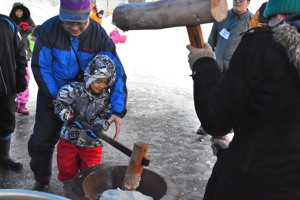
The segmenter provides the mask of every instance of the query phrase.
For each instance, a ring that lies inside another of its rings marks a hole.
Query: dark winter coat
[[[16,88],[16,84],[18,84],[16,79],[16,75],[26,75],[26,69],[27,65],[26,56],[24,49],[24,44],[22,43],[15,25],[7,16],[1,15],[0,16],[0,57],[0,97],[12,95],[17,93]]]
[[[21,3],[18,2],[13,4],[13,7],[10,13],[9,17],[12,18],[12,19],[16,25],[18,30],[20,33],[25,44],[25,50],[28,50],[29,46],[29,43],[28,36],[32,31],[35,25],[35,24],[31,18],[31,14],[28,8]],[[20,25],[21,22],[27,22],[29,25],[28,30],[23,30]],[[17,17],[15,13],[15,12],[18,8],[19,9],[23,10],[23,16],[20,18]]]
[[[125,116],[126,112],[127,91],[126,86],[126,75],[122,65],[116,53],[115,45],[114,44],[105,31],[97,22],[90,20],[88,27],[82,34],[75,39],[64,29],[61,21],[57,15],[42,24],[39,30],[32,58],[32,70],[40,92],[48,99],[47,106],[52,107],[52,103],[58,92],[61,87],[74,81],[81,69],[83,72],[93,58],[94,58],[96,54],[101,53],[106,55],[113,60],[116,68],[116,78],[111,97],[112,108],[110,113],[121,117]]]
[[[229,69],[222,78],[215,59],[209,58],[201,58],[193,65],[194,95],[196,112],[204,129],[213,136],[220,136],[226,134],[233,128],[235,134],[229,148],[218,153],[218,158],[207,186],[204,199],[208,200],[265,200],[269,199],[276,200],[283,200],[300,199],[300,85],[299,76],[300,58],[299,54],[300,36],[296,28],[287,23],[273,28],[262,28],[250,29],[243,37],[231,60]],[[300,20],[299,15],[296,20]]]

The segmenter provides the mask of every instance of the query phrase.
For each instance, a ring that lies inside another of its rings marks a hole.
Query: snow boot
[[[17,112],[23,115],[29,115],[29,111],[27,110],[26,105],[25,103],[17,103],[16,112]]]
[[[71,196],[71,181],[73,180],[65,180],[67,181],[63,181],[63,196],[67,198],[70,198]]]
[[[11,138],[7,140],[0,140],[0,165],[3,167],[7,169],[12,169],[10,170],[18,171],[22,169],[23,168],[23,164],[22,163],[17,161],[10,157],[9,153],[10,149]]]
[[[49,188],[49,183],[39,182],[40,181],[35,181],[34,186],[30,189],[33,190],[44,192],[48,192]]]
[[[196,132],[196,134],[204,136],[208,135],[202,127],[201,125]]]

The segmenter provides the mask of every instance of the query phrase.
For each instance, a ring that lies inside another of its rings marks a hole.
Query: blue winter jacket
[[[61,87],[71,82],[73,82],[80,70],[84,71],[88,64],[96,54],[101,53],[105,54],[111,58],[114,62],[116,67],[116,78],[111,97],[111,101],[112,105],[111,114],[115,114],[122,117],[126,114],[127,91],[126,86],[126,75],[122,65],[117,55],[115,46],[111,39],[108,36],[106,32],[98,23],[91,20],[86,30],[81,35],[74,39],[63,27],[62,23],[58,16],[54,16],[42,24],[37,37],[32,58],[32,70],[39,89],[49,100],[47,104],[52,107],[52,102]]]

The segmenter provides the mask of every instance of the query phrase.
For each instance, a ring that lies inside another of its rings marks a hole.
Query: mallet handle
[[[188,34],[190,42],[190,43],[193,47],[200,48],[204,48],[204,43],[202,31],[200,25],[195,25],[191,26],[187,26],[186,25]]]

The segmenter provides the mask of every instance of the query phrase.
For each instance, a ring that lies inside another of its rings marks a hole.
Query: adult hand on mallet
[[[192,68],[192,67],[196,60],[197,60],[203,57],[208,57],[215,58],[215,56],[214,52],[213,52],[211,47],[208,43],[204,43],[204,48],[196,48],[191,45],[187,45],[186,47],[189,51],[188,57],[188,61],[190,65],[191,70]]]

